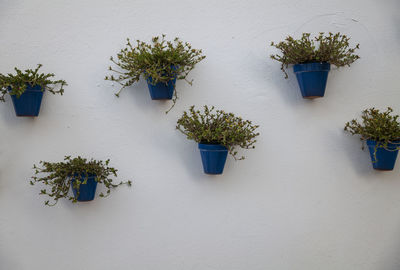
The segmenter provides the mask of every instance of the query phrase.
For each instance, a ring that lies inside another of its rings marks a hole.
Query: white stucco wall
[[[13,67],[28,68],[42,62],[45,72],[53,72],[70,83],[63,97],[45,94],[40,115],[38,119],[16,118],[10,99],[0,106],[0,270],[7,270],[126,269],[149,270],[261,270],[270,269],[333,270],[400,270],[400,164],[391,172],[373,172],[367,151],[361,151],[358,139],[344,134],[342,130],[346,121],[358,116],[362,109],[373,106],[383,109],[391,105],[399,114],[400,6],[399,1],[357,0],[269,0],[169,1],[154,0],[118,1],[2,0],[0,4],[0,73],[8,73]],[[192,87],[181,81],[177,85],[180,97],[176,106],[168,115],[164,113],[171,103],[151,101],[144,81],[124,91],[119,99],[114,96],[115,89],[110,82],[103,80],[110,62],[109,57],[124,47],[126,38],[146,40],[162,32],[170,38],[178,36],[204,51],[207,57],[189,76],[195,80]],[[360,59],[350,67],[330,72],[325,98],[312,101],[302,99],[293,72],[286,81],[277,63],[269,59],[271,41],[280,41],[288,34],[298,36],[303,32],[340,31],[361,44]],[[175,130],[176,119],[192,104],[198,105],[209,104],[252,120],[259,125],[261,134],[255,150],[246,151],[247,160],[238,162],[228,158],[223,176],[212,177],[203,174],[197,146]],[[54,208],[45,207],[39,194],[40,186],[31,187],[28,182],[32,172],[32,165],[40,160],[60,161],[66,153],[101,159],[111,158],[112,165],[119,169],[120,179],[133,179],[133,188],[120,187],[109,198],[73,205],[63,200]]]

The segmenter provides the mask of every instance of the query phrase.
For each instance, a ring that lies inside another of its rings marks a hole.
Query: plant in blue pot
[[[259,125],[253,125],[251,121],[242,119],[241,117],[237,117],[232,113],[227,113],[222,110],[215,110],[214,106],[210,107],[204,106],[203,111],[197,110],[192,105],[187,113],[186,110],[177,122],[177,129],[187,136],[188,139],[197,141],[201,156],[204,173],[217,175],[223,173],[228,152],[233,156],[235,160],[241,160],[245,157],[237,157],[238,152],[234,148],[239,147],[246,149],[255,148],[256,138],[260,133],[255,132]]]
[[[33,169],[35,172],[30,183],[32,185],[39,183],[47,186],[47,188],[41,190],[40,195],[45,195],[50,198],[45,201],[45,205],[53,206],[57,203],[59,199],[66,198],[74,203],[78,202],[92,201],[95,197],[97,184],[103,184],[106,190],[100,193],[99,197],[107,197],[110,193],[112,189],[125,184],[131,187],[131,181],[115,183],[111,177],[117,177],[117,170],[109,165],[110,160],[103,161],[99,161],[92,159],[88,160],[79,156],[75,158],[67,155],[62,162],[52,162],[40,161],[39,165],[34,165]],[[72,189],[72,194],[69,190]]]
[[[374,169],[379,170],[389,171],[393,170],[400,147],[400,124],[398,120],[399,115],[392,115],[393,109],[388,107],[386,111],[382,112],[374,108],[367,109],[362,112],[361,122],[354,119],[346,123],[344,130],[349,132],[353,135],[360,135],[363,142],[363,149],[364,147],[364,141],[367,144]]]
[[[318,36],[311,38],[311,33],[303,33],[301,39],[295,39],[289,35],[284,41],[277,43],[272,42],[271,45],[281,51],[281,55],[277,54],[269,56],[273,59],[281,63],[281,70],[285,73],[285,78],[289,78],[286,69],[293,64],[293,70],[296,76],[303,98],[310,99],[318,98],[324,96],[329,72],[332,64],[337,67],[349,66],[360,57],[354,53],[359,47],[359,43],[354,47],[350,47],[349,37],[340,33],[330,33],[326,36],[322,31]]]
[[[166,41],[165,35],[152,37],[152,42],[148,43],[137,40],[133,45],[128,38],[126,47],[119,52],[116,59],[111,56],[111,61],[118,67],[117,69],[110,66],[109,70],[115,72],[116,76],[112,75],[104,77],[107,80],[117,82],[121,87],[116,94],[117,98],[123,89],[139,81],[142,75],[147,82],[150,93],[151,99],[156,100],[171,100],[172,98],[173,103],[171,107],[167,112],[175,105],[177,99],[176,80],[185,80],[191,85],[192,81],[187,80],[188,73],[195,67],[195,65],[205,58],[201,50],[193,49],[190,43],[182,42],[178,37],[171,41]]]
[[[11,97],[14,107],[17,116],[37,117],[39,115],[43,94],[46,90],[53,94],[58,94],[62,95],[64,92],[64,87],[68,84],[63,80],[55,80],[51,79],[55,76],[53,73],[39,73],[39,69],[43,66],[39,64],[36,69],[29,69],[22,71],[15,67],[16,74],[14,75],[10,73],[6,75],[0,73],[0,101],[5,101],[5,97],[8,93]]]

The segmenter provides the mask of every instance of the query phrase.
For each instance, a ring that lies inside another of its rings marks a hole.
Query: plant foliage
[[[388,143],[392,143],[400,139],[400,124],[398,120],[399,115],[391,115],[393,109],[388,106],[387,111],[381,112],[377,109],[373,108],[367,109],[362,112],[362,121],[360,122],[354,119],[346,123],[344,129],[353,135],[360,135],[362,141],[368,140],[368,139],[377,141],[378,142],[377,146],[387,149]]]
[[[63,80],[51,80],[55,75],[52,73],[45,74],[43,73],[39,73],[39,69],[43,66],[40,64],[38,64],[36,69],[27,69],[23,71],[15,67],[16,75],[9,73],[6,75],[0,73],[0,100],[5,102],[5,96],[8,92],[11,95],[15,95],[18,99],[26,90],[28,85],[33,86],[37,85],[41,86],[42,91],[47,90],[53,94],[64,94],[64,87],[68,84]],[[61,86],[57,91],[56,89],[57,85]]]
[[[131,186],[131,181],[122,182],[115,184],[111,178],[112,176],[117,177],[117,171],[114,167],[109,167],[109,159],[103,162],[92,159],[88,160],[79,156],[75,158],[71,158],[71,156],[65,156],[64,161],[55,163],[51,162],[40,161],[39,166],[35,165],[32,168],[36,171],[30,182],[31,186],[37,183],[41,183],[49,187],[46,189],[42,189],[39,195],[48,195],[53,201],[51,204],[49,200],[45,200],[45,205],[53,206],[62,198],[66,198],[74,203],[77,202],[80,186],[86,184],[89,175],[95,175],[95,181],[106,186],[106,193],[101,193],[99,197],[107,197],[112,189],[124,184]],[[69,191],[72,179],[74,179],[73,186],[77,191],[76,197],[69,195]],[[39,176],[43,174],[47,174],[44,176]]]
[[[109,70],[117,73],[116,77],[112,75],[104,77],[106,80],[115,81],[121,85],[120,90],[116,93],[117,97],[124,88],[130,86],[139,80],[142,74],[146,79],[151,78],[150,82],[154,85],[158,83],[166,83],[172,80],[176,77],[179,80],[184,79],[191,85],[193,81],[188,81],[186,78],[189,73],[195,66],[195,65],[206,57],[202,55],[202,50],[193,49],[190,43],[182,42],[178,37],[171,41],[165,40],[165,35],[152,37],[152,42],[148,43],[137,40],[135,46],[127,39],[126,47],[117,54],[117,60],[112,57],[109,59],[123,71],[117,70],[110,66]],[[175,90],[173,106],[178,98]]]
[[[239,117],[237,117],[232,113],[227,113],[222,110],[215,110],[214,105],[210,108],[205,105],[203,112],[196,110],[194,106],[190,107],[189,112],[184,112],[182,116],[177,122],[177,129],[187,136],[188,139],[193,140],[199,143],[220,144],[228,148],[230,154],[236,159],[237,153],[235,150],[235,145],[245,149],[255,148],[255,137],[260,134],[254,131],[260,126],[256,125],[253,125],[251,121],[245,120]],[[244,159],[243,155],[242,157],[238,159]]]
[[[346,65],[348,66],[361,57],[354,53],[356,49],[359,49],[359,44],[352,48],[349,43],[350,38],[339,33],[334,34],[330,32],[327,36],[322,32],[312,40],[310,33],[303,33],[301,39],[295,39],[289,35],[284,41],[277,43],[271,42],[271,46],[275,47],[281,51],[282,55],[277,54],[269,56],[275,60],[281,62],[281,69],[284,73],[286,79],[288,76],[286,70],[289,64],[298,64],[316,62],[327,62],[336,66],[341,67]]]

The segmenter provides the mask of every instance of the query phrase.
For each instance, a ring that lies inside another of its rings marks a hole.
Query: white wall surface
[[[346,121],[358,116],[362,109],[375,106],[381,109],[391,105],[399,113],[400,1],[356,0],[247,0],[210,0],[194,1],[174,0],[64,1],[58,0],[4,1],[0,2],[0,73],[11,72],[13,67],[30,68],[41,62],[45,72],[53,72],[70,83],[63,97],[45,94],[39,119],[16,118],[10,98],[0,106],[0,270],[17,270],[83,269],[92,270],[256,270],[275,269],[326,270],[400,270],[400,164],[391,172],[377,172],[372,169],[368,153],[361,150],[359,140],[344,133],[342,129]],[[180,97],[176,106],[167,116],[164,112],[172,103],[151,101],[144,80],[124,91],[119,99],[114,96],[116,85],[104,80],[111,57],[124,47],[127,37],[149,41],[151,37],[164,33],[170,38],[178,36],[204,51],[207,57],[189,76],[195,81],[192,87],[181,81],[177,85]],[[275,51],[268,45],[272,41],[280,41],[290,34],[299,37],[302,32],[339,31],[352,37],[353,45],[359,41],[361,59],[348,68],[330,71],[325,98],[312,101],[302,99],[293,72],[286,81],[277,63],[268,58]],[[255,150],[246,151],[247,160],[238,162],[229,157],[223,176],[208,176],[203,174],[197,145],[175,130],[176,119],[192,104],[217,106],[260,124],[260,136]],[[40,160],[59,161],[67,154],[104,159],[109,158],[119,170],[121,180],[133,179],[133,188],[121,187],[108,198],[73,205],[65,200],[52,208],[42,205],[45,198],[37,195],[41,187],[27,184],[33,172],[32,165]]]

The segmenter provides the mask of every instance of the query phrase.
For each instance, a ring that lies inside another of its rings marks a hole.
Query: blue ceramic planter
[[[324,62],[322,63],[313,63],[297,64],[293,66],[293,70],[296,75],[298,82],[303,98],[313,99],[314,98],[322,97],[324,96],[330,65],[329,63]]]
[[[15,95],[11,95],[12,100],[17,117],[18,116],[24,116],[35,117],[39,115],[40,108],[42,100],[43,94],[42,88],[38,85],[32,86],[28,84],[26,90],[18,99]]]
[[[204,172],[204,173],[209,174],[222,174],[226,160],[228,152],[228,149],[224,146],[217,144],[207,144],[199,143],[198,145],[200,152],[201,155]]]
[[[150,92],[151,99],[154,100],[165,100],[172,99],[175,87],[176,79],[176,78],[173,79],[166,83],[159,82],[154,85],[152,83],[152,79],[150,76],[147,80],[148,87]]]
[[[71,185],[73,192],[74,196],[77,200],[78,201],[90,201],[94,199],[96,191],[97,183],[96,179],[95,181],[96,176],[92,174],[88,175],[87,183],[85,184],[81,184],[79,190],[79,195],[77,198],[77,191],[73,186],[73,184],[75,180],[75,178],[71,178]],[[84,173],[81,178],[81,181],[84,181],[85,177]]]
[[[389,143],[386,149],[381,146],[377,148],[377,141],[371,140],[367,140],[367,145],[369,149],[370,154],[373,166],[374,169],[379,170],[393,170],[396,160],[398,154],[398,150],[396,148],[400,147],[400,141],[396,141],[393,143]],[[375,151],[376,149],[376,155],[375,153],[374,155]]]

